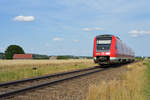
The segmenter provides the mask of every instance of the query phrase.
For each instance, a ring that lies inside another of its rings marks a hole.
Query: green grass
[[[150,59],[149,59],[145,61],[144,60],[144,65],[148,66],[147,67],[147,71],[146,73],[147,77],[147,80],[146,93],[145,93],[147,97],[147,100],[150,100]]]

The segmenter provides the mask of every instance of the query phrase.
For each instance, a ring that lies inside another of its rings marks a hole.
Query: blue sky
[[[96,35],[103,34],[113,34],[118,36],[129,46],[134,50],[136,55],[141,56],[150,56],[149,50],[150,50],[149,42],[150,38],[150,1],[146,0],[0,0],[0,37],[1,35],[0,42],[0,52],[4,52],[8,45],[14,44],[19,45],[23,47],[26,53],[33,53],[53,55],[71,55],[92,56],[93,43],[93,39]]]

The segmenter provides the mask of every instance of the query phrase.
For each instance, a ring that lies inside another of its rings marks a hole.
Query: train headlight
[[[96,53],[96,55],[100,55],[100,53]]]
[[[109,55],[110,55],[110,52],[107,52],[104,54]]]

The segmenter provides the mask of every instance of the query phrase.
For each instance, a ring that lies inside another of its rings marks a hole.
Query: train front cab
[[[115,57],[115,36],[109,35],[101,35],[94,38],[94,46],[93,53],[94,61],[95,63],[99,63],[100,65],[103,64],[108,64],[113,63],[110,61],[114,60],[112,61],[116,61],[116,59],[112,59]]]

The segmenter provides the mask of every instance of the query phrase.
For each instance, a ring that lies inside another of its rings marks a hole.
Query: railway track
[[[18,95],[18,94],[33,90],[39,88],[51,85],[62,82],[68,80],[79,77],[94,73],[106,70],[107,69],[109,68],[100,68],[96,66],[95,67],[87,68],[88,69],[83,69],[72,71],[66,72],[55,74],[54,74],[43,76],[32,78],[21,80],[9,82],[4,83],[0,83],[0,99],[4,99],[12,97]]]

